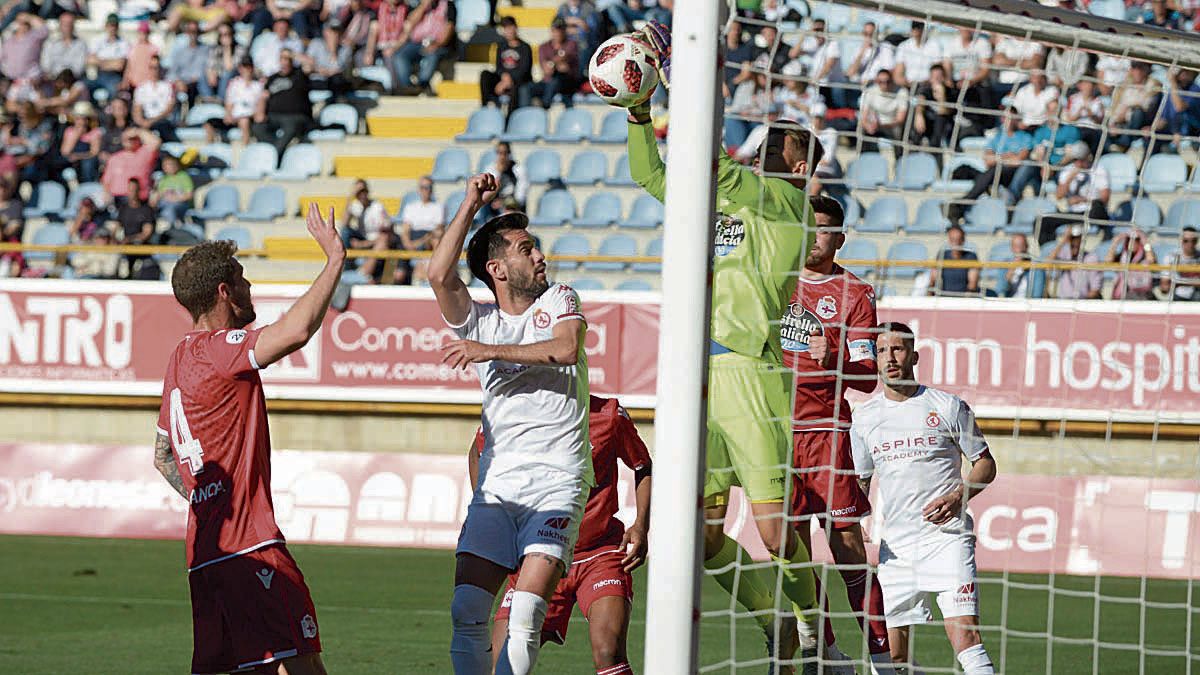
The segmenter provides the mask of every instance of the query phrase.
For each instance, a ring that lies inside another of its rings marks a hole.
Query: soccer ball
[[[638,34],[621,34],[613,37],[603,43],[592,56],[589,67],[589,80],[594,93],[611,105],[627,108],[633,107],[649,99],[658,83],[657,59],[650,45]]]

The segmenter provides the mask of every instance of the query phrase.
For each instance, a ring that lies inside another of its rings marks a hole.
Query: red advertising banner
[[[920,298],[884,298],[879,309],[880,320],[901,320],[916,329],[921,357],[917,376],[925,382],[961,395],[983,416],[1152,421],[1188,421],[1200,391],[1200,309],[1191,303],[1020,301]],[[190,323],[164,283],[27,280],[0,280],[0,391],[158,395],[168,354]],[[441,344],[452,337],[427,289],[359,286],[345,311],[330,311],[319,335],[304,349],[263,372],[268,395],[275,398],[433,402],[478,402],[481,398],[474,371],[455,371],[440,364]],[[630,407],[653,407],[655,392],[659,295],[652,293],[583,293],[588,322],[587,349],[594,392],[618,396]],[[295,286],[255,286],[255,302],[260,325],[274,321],[303,289]]]
[[[1200,481],[1112,477],[1002,476],[971,503],[977,533],[977,558],[980,569],[995,571],[1188,578],[1200,576]],[[289,541],[334,544],[453,548],[471,495],[463,456],[299,451],[276,451],[273,455],[273,493],[278,521]],[[145,538],[181,538],[184,532],[186,504],[153,469],[150,447],[0,444],[0,533]],[[729,512],[726,529],[759,558],[764,551],[740,498]],[[635,514],[632,474],[622,469],[619,487],[622,519],[629,523]],[[817,559],[830,560],[820,535],[815,535]]]

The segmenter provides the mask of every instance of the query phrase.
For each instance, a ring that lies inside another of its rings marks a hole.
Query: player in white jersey
[[[495,295],[494,304],[475,303],[457,273],[457,262],[473,217],[498,188],[495,178],[484,172],[469,179],[465,200],[429,260],[429,279],[446,322],[462,338],[445,344],[443,362],[453,367],[475,366],[484,394],[482,425],[485,443],[479,461],[479,478],[458,542],[454,595],[451,604],[453,631],[450,653],[456,675],[489,673],[492,663],[488,625],[494,598],[510,573],[520,570],[511,602],[507,640],[495,666],[498,674],[531,672],[537,657],[548,602],[571,558],[587,496],[594,482],[588,436],[589,397],[584,338],[586,326],[577,294],[567,286],[548,284],[544,256],[527,230],[528,220],[522,213],[509,213],[490,220],[476,232],[466,250],[472,274],[485,282]]]
[[[876,504],[882,516],[878,577],[881,585],[892,657],[896,663],[909,663],[910,626],[932,621],[931,600],[936,597],[948,637],[966,675],[980,675],[995,672],[980,638],[973,526],[966,504],[996,477],[996,465],[969,406],[957,396],[916,383],[913,370],[918,361],[913,331],[900,322],[882,323],[877,340],[877,366],[885,390],[855,408],[850,437],[856,470],[866,492],[873,475],[880,485]],[[965,482],[962,477],[962,454],[970,460],[971,467]]]

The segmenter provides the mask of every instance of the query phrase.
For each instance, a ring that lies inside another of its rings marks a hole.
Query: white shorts
[[[942,617],[978,616],[978,595],[974,545],[975,535],[967,534],[951,538],[933,551],[923,546],[919,558],[898,556],[885,542],[880,547],[878,577],[883,595],[886,624],[890,629],[930,622],[933,618],[932,597],[936,598]]]
[[[570,567],[574,548],[584,511],[588,490],[581,482],[579,486],[528,496],[519,502],[477,493],[470,506],[458,540],[457,554],[467,553],[486,559],[510,570],[517,570],[522,557],[531,553],[542,553],[561,560],[565,569]]]

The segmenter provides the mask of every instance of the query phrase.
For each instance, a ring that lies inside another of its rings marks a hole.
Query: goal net
[[[1192,673],[1200,660],[1193,581],[1200,569],[1200,473],[1195,402],[1200,399],[1200,294],[1196,228],[1200,228],[1200,90],[1196,3],[1067,2],[1049,7],[1035,3],[851,2],[767,1],[737,4],[722,32],[724,112],[719,125],[726,150],[745,164],[766,160],[766,132],[778,120],[792,120],[815,131],[825,152],[811,189],[836,198],[844,208],[845,240],[837,258],[873,288],[878,321],[903,321],[916,332],[919,382],[955,394],[970,404],[998,466],[996,481],[970,502],[976,540],[980,634],[998,673]],[[849,658],[837,665],[823,646],[822,665],[870,672],[871,643],[843,581],[874,578],[882,528],[879,510],[862,521],[870,565],[838,564],[831,554],[826,530],[844,514],[825,510],[823,519],[791,514],[790,524],[811,530],[816,573],[826,600],[819,637]],[[708,569],[703,585],[696,664],[701,673],[765,672],[775,657],[764,648],[762,619],[719,586]],[[851,336],[856,297],[845,285],[809,305],[793,303],[775,322],[803,375],[830,374],[836,381],[830,425],[842,416],[842,393],[854,408],[869,396],[841,365],[821,366],[806,353],[811,335]],[[736,488],[723,526],[745,549],[732,566],[742,584],[753,569],[774,579],[775,613],[789,614],[782,567],[766,555],[748,503]],[[932,598],[933,621],[914,627],[911,653],[924,672],[961,672]],[[673,122],[696,108],[673,97],[668,108]],[[793,476],[816,468],[787,466]]]

